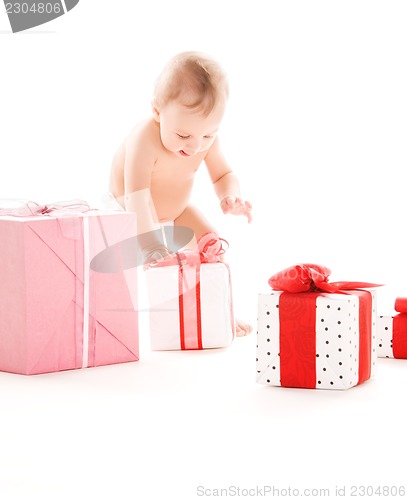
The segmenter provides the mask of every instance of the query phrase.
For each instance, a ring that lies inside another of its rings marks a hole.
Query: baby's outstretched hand
[[[247,217],[249,223],[253,222],[252,221],[252,212],[251,214],[252,207],[251,203],[247,201],[243,201],[240,197],[237,197],[232,195],[228,195],[222,199],[220,204],[222,210],[224,214],[243,215]]]

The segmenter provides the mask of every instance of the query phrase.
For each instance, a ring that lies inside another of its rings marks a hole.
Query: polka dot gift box
[[[373,284],[358,282],[344,282],[328,283],[329,270],[323,266],[311,264],[300,264],[281,271],[270,278],[269,283],[273,289],[271,293],[259,295],[258,314],[257,382],[274,386],[329,389],[347,389],[366,381],[374,374],[377,356],[375,332],[376,326],[376,291],[367,288],[378,286]]]
[[[379,316],[377,319],[377,328],[378,356],[382,357],[403,359],[407,359],[407,298],[397,298],[395,302],[395,311],[399,313],[392,316]]]

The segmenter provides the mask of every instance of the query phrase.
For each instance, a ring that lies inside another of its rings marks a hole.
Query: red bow
[[[310,264],[298,264],[285,269],[273,275],[268,281],[269,285],[275,290],[292,293],[311,292],[317,292],[340,293],[341,290],[352,290],[358,288],[367,288],[381,286],[377,284],[362,282],[356,282],[344,281],[329,283],[328,279],[331,273],[330,269],[322,265]]]
[[[228,243],[227,241],[221,238],[214,232],[209,232],[201,236],[197,243],[197,250],[188,249],[165,258],[159,261],[154,261],[149,264],[149,267],[162,267],[178,265],[196,265],[202,263],[209,263],[220,262],[222,261],[221,257],[225,252],[222,242]]]

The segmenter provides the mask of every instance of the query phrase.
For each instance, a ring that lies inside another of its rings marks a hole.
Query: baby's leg
[[[174,226],[181,226],[191,228],[194,233],[194,237],[187,246],[189,248],[196,248],[196,243],[203,234],[210,232],[217,232],[215,228],[210,224],[202,213],[195,207],[189,204],[182,213],[174,222]],[[236,319],[236,336],[244,336],[248,334],[252,331],[252,326],[243,321]]]
[[[189,248],[195,248],[197,242],[202,235],[209,232],[216,232],[216,229],[212,226],[201,212],[195,207],[191,205],[188,205],[178,218],[176,218],[174,222],[174,226],[181,226],[189,228],[193,230],[194,236],[190,242],[186,246]],[[174,237],[176,244],[176,231]]]

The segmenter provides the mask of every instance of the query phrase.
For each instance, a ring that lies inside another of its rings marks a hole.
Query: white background
[[[147,116],[154,80],[167,60],[182,50],[202,50],[219,60],[229,75],[231,95],[220,135],[224,151],[240,180],[243,195],[253,203],[253,224],[221,214],[204,168],[198,172],[193,198],[230,243],[229,258],[233,271],[235,306],[239,315],[255,324],[258,292],[267,292],[269,275],[298,262],[318,262],[332,268],[332,280],[363,280],[387,284],[379,293],[379,313],[391,313],[395,296],[407,295],[405,216],[406,208],[405,184],[407,115],[407,4],[403,1],[265,1],[113,1],[82,0],[68,15],[26,32],[12,35],[5,11],[0,6],[0,198],[28,198],[42,203],[80,197],[97,206],[108,185],[110,160],[119,143],[137,121]],[[198,484],[213,489],[233,485],[248,488],[265,485],[320,488],[347,485],[401,485],[405,479],[403,464],[394,457],[406,445],[403,400],[407,378],[405,361],[380,360],[378,378],[345,393],[268,388],[255,384],[255,336],[236,340],[230,349],[197,353],[151,353],[144,318],[141,313],[141,359],[139,363],[33,377],[0,374],[0,487],[2,499],[79,498],[195,498]]]

